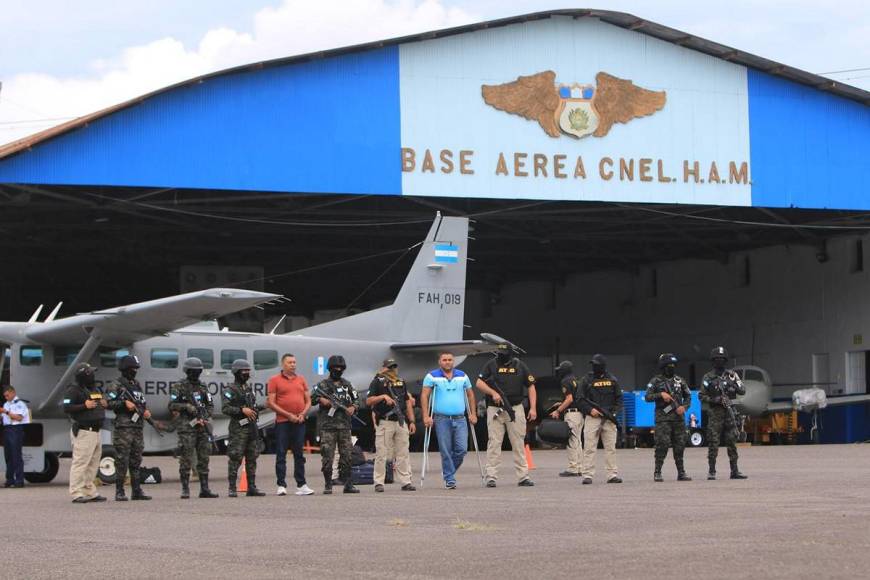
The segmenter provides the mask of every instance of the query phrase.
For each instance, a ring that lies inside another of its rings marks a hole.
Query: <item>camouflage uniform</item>
[[[179,446],[179,472],[182,480],[188,480],[193,461],[193,455],[195,451],[197,457],[196,470],[201,480],[208,477],[209,471],[209,457],[213,443],[211,437],[206,428],[200,425],[192,426],[191,421],[198,418],[194,403],[196,401],[206,409],[206,419],[210,420],[213,413],[213,403],[212,398],[205,385],[199,381],[193,382],[186,378],[181,381],[172,385],[170,389],[169,411],[178,414],[179,420],[177,431]]]
[[[228,479],[231,490],[235,490],[238,472],[243,456],[245,460],[245,468],[249,490],[256,488],[255,482],[257,466],[257,459],[259,455],[259,430],[255,421],[250,421],[242,411],[242,407],[247,407],[257,411],[256,398],[249,382],[241,384],[234,382],[231,386],[225,389],[222,410],[223,414],[230,417],[227,453],[228,459]]]
[[[710,475],[716,474],[716,463],[720,441],[724,429],[724,445],[726,446],[732,473],[737,472],[738,453],[736,445],[738,427],[727,407],[731,405],[730,400],[746,393],[745,388],[739,376],[732,371],[727,370],[720,374],[712,370],[703,376],[701,389],[699,393],[699,399],[708,405],[707,424],[708,458]]]
[[[352,452],[351,431],[352,418],[342,411],[331,407],[325,408],[321,406],[318,413],[318,427],[320,440],[322,467],[322,472],[328,487],[330,487],[333,473],[333,460],[337,447],[339,454],[339,477],[346,485],[351,482],[351,456]],[[347,406],[357,405],[358,396],[350,382],[343,378],[336,380],[328,378],[317,384],[315,388],[334,395],[340,402]],[[311,398],[317,398],[316,392]]]
[[[113,424],[112,444],[116,453],[116,487],[122,491],[128,468],[134,493],[139,489],[139,472],[144,446],[143,424],[145,420],[135,411],[129,411],[126,406],[126,401],[122,395],[125,389],[141,406],[146,403],[139,383],[136,379],[130,380],[121,376],[109,385],[107,390],[108,402],[108,408],[116,414]]]
[[[660,394],[667,391],[674,399],[678,406],[688,407],[691,401],[691,392],[685,380],[676,375],[668,379],[663,373],[652,378],[646,389],[645,400],[649,402],[655,402],[655,473],[660,474],[669,447],[673,447],[673,454],[678,473],[681,477],[685,474],[683,457],[687,439],[685,415],[679,415],[672,403],[665,402]]]

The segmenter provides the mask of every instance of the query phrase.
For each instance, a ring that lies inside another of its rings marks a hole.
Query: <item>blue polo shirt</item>
[[[434,389],[433,393],[434,401],[434,413],[444,415],[463,415],[466,410],[466,395],[465,390],[473,388],[469,379],[463,371],[454,368],[452,379],[448,379],[440,368],[429,372],[424,379],[423,386]]]

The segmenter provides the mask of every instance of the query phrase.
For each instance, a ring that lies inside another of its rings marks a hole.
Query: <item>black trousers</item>
[[[306,460],[303,453],[305,438],[306,428],[304,423],[281,422],[276,424],[275,430],[276,442],[276,469],[277,486],[286,487],[286,456],[288,448],[292,451],[294,460],[294,478],[298,488],[306,484],[305,471]]]
[[[23,456],[24,425],[7,425],[3,427],[4,449],[4,454],[6,465],[6,483],[11,484],[23,484],[24,463]]]

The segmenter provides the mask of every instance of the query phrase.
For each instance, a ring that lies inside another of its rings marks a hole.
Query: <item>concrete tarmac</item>
[[[100,488],[110,501],[100,504],[71,504],[67,490],[69,460],[62,460],[59,477],[49,485],[30,485],[22,490],[0,489],[4,557],[0,567],[0,578],[386,578],[531,578],[576,576],[602,578],[864,578],[870,567],[870,449],[864,445],[741,448],[741,469],[751,477],[745,481],[728,481],[725,451],[720,449],[720,480],[706,482],[706,449],[687,450],[687,466],[694,482],[677,482],[672,460],[666,464],[664,484],[652,482],[652,449],[619,450],[616,455],[625,484],[605,484],[600,451],[595,485],[581,486],[579,478],[558,478],[567,458],[564,451],[535,452],[534,488],[517,488],[512,466],[503,464],[497,489],[482,489],[473,451],[459,472],[457,491],[443,489],[438,453],[429,454],[433,465],[422,491],[402,493],[394,483],[382,495],[363,485],[361,494],[323,496],[318,456],[308,456],[307,478],[317,495],[275,497],[274,455],[260,457],[258,481],[267,498],[226,498],[226,457],[212,457],[212,486],[221,498],[180,500],[176,461],[170,457],[147,457],[145,464],[162,468],[164,484],[144,486],[154,501],[114,503],[114,486]],[[412,457],[415,485],[419,485],[420,453]]]

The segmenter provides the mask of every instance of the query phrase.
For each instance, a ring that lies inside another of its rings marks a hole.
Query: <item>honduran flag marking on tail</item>
[[[435,261],[442,263],[457,263],[459,255],[459,247],[455,245],[443,244],[435,244]]]

